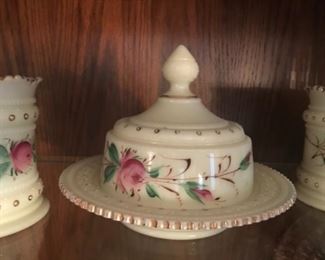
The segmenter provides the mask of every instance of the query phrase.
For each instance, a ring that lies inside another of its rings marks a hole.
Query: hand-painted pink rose
[[[210,191],[206,189],[193,189],[193,191],[197,196],[198,194],[198,197],[204,201],[213,201],[214,199]]]
[[[133,190],[140,189],[143,184],[145,177],[146,170],[142,162],[135,159],[127,159],[129,160],[124,160],[123,164],[122,164],[117,173],[117,185],[119,189],[123,192],[127,192]]]
[[[11,149],[11,154],[10,154],[13,165],[14,170],[21,173],[25,171],[31,166],[33,157],[32,149],[32,145],[28,142],[26,141],[22,141],[22,142],[15,144]]]
[[[121,159],[120,162],[122,166],[126,161],[127,161],[131,159],[133,159],[134,155],[131,150],[131,148],[127,148],[129,149],[125,149],[122,153]]]

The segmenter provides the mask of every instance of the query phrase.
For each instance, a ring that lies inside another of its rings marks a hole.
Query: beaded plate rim
[[[101,156],[96,156],[82,160],[71,165],[62,172],[59,181],[59,187],[64,196],[75,205],[89,212],[105,218],[124,223],[153,228],[168,230],[180,230],[184,231],[207,230],[223,228],[229,228],[257,223],[263,221],[273,218],[285,212],[295,203],[297,195],[295,188],[291,181],[286,177],[274,169],[258,163],[254,163],[255,171],[255,178],[260,182],[268,176],[274,179],[274,188],[276,182],[288,191],[287,193],[279,195],[274,199],[269,202],[269,208],[258,210],[254,213],[246,212],[241,212],[242,217],[232,213],[231,215],[231,210],[239,206],[245,205],[246,201],[242,202],[238,205],[228,206],[228,212],[230,208],[230,214],[222,207],[212,209],[210,214],[201,209],[195,210],[188,210],[192,213],[197,213],[196,217],[191,217],[184,215],[184,210],[172,210],[166,209],[163,215],[164,210],[156,210],[157,212],[152,214],[152,208],[129,209],[135,205],[124,201],[123,203],[114,198],[104,197],[111,201],[104,205],[98,200],[91,198],[93,191],[80,191],[81,186],[69,183],[69,179],[76,177],[79,169],[84,169],[88,166],[88,173],[85,169],[86,174],[93,178],[98,174],[98,169],[93,169],[89,166],[93,165],[100,168],[101,162]],[[261,185],[257,189],[262,190],[253,195],[251,199],[258,201],[258,197],[259,193],[263,193],[263,186]],[[213,214],[213,210],[224,211],[225,215],[220,217]],[[100,195],[104,196],[104,192],[99,191],[99,182],[96,188]],[[204,213],[207,215],[197,218]],[[147,212],[140,212],[143,210],[147,210]],[[167,213],[172,211],[174,214]]]

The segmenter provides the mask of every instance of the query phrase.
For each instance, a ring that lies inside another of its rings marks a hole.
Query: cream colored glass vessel
[[[163,68],[164,77],[170,82],[170,89],[161,97],[146,111],[136,116],[119,120],[107,135],[104,156],[104,166],[101,173],[102,181],[102,186],[107,193],[120,199],[144,206],[164,208],[204,209],[218,205],[229,205],[243,200],[250,195],[253,185],[253,165],[251,139],[245,135],[241,126],[235,123],[226,121],[216,116],[206,109],[199,98],[190,91],[189,84],[197,77],[199,69],[197,64],[193,57],[184,46],[180,46],[170,55]]]
[[[301,164],[297,171],[298,181],[297,185],[298,197],[299,199],[309,205],[322,210],[325,210],[325,87],[321,86],[315,86],[308,89],[309,93],[310,103],[308,109],[304,112],[303,117],[306,123],[305,141],[303,159]]]
[[[200,99],[191,92],[189,85],[198,75],[198,65],[185,46],[178,46],[168,59],[163,68],[164,77],[170,82],[170,89],[156,101],[147,111],[135,116],[119,120],[107,134],[105,143],[104,156],[85,159],[70,166],[61,175],[59,185],[62,192],[73,203],[86,210],[100,216],[122,222],[129,228],[142,234],[165,239],[197,239],[217,234],[227,228],[255,223],[279,215],[291,207],[295,200],[296,194],[293,185],[282,175],[268,167],[253,163],[251,139],[245,135],[241,126],[233,122],[229,122],[216,116],[204,107]]]
[[[35,134],[35,124],[38,117],[38,109],[35,105],[35,91],[38,84],[41,80],[40,78],[30,78],[18,76],[8,76],[0,79],[0,237],[14,233],[28,227],[36,222],[46,214],[49,208],[48,201],[44,199],[42,195],[43,185],[38,173],[35,160],[34,138]]]

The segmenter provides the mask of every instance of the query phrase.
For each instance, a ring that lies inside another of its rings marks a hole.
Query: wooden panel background
[[[160,74],[161,65],[170,52],[180,43],[187,45],[198,61],[201,71],[198,79],[193,86],[193,90],[202,97],[204,103],[220,116],[237,121],[243,125],[248,135],[253,137],[255,160],[269,162],[298,162],[301,158],[304,128],[301,114],[309,102],[303,88],[309,84],[325,84],[325,1],[319,0],[263,0],[224,1],[186,0],[113,0],[109,1],[95,0],[0,0],[0,75],[12,74],[39,75],[45,79],[38,89],[38,103],[41,113],[37,132],[38,153],[41,158],[60,158],[64,156],[86,156],[102,152],[105,133],[118,118],[138,113],[148,107],[167,87]]]

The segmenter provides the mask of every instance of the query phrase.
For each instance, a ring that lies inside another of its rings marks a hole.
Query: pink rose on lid
[[[126,160],[122,158],[121,162],[123,162],[117,173],[117,184],[119,188],[120,188],[122,192],[129,191],[134,191],[134,189],[140,189],[143,184],[145,177],[145,175],[146,171],[144,166],[143,163],[135,159],[126,159]]]
[[[32,146],[29,142],[25,141],[15,144],[11,149],[11,154],[10,154],[13,165],[14,170],[17,172],[21,173],[25,171],[31,166],[33,158]]]

